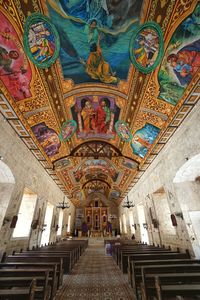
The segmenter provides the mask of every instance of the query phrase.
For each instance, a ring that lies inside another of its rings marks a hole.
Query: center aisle
[[[103,239],[97,238],[89,239],[89,243],[88,247],[75,266],[72,271],[70,275],[65,276],[64,284],[60,290],[59,290],[55,300],[73,300],[77,299],[84,300],[130,300],[134,300],[133,291],[129,285],[128,286],[127,276],[122,274],[122,273],[118,268],[112,257],[105,255],[104,243]]]

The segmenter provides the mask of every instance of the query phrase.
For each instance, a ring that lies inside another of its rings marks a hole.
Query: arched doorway
[[[15,181],[15,179],[10,169],[4,162],[0,160],[0,228],[2,227],[3,221],[5,216],[10,200],[12,192],[14,187]]]

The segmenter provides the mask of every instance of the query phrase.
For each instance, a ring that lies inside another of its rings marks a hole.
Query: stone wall
[[[49,202],[55,205],[63,201],[63,197],[64,195],[34,156],[15,132],[0,114],[0,156],[3,157],[3,161],[9,168],[13,175],[15,183],[11,195],[6,206],[7,212],[5,208],[5,202],[3,206],[0,200],[0,209],[4,209],[3,215],[1,215],[0,229],[0,251],[5,251],[10,254],[13,250],[26,249],[24,248],[35,246],[39,244],[41,236],[41,226],[31,231],[30,238],[17,239],[13,239],[12,236],[13,229],[10,228],[11,221],[13,216],[17,215],[25,187],[36,193],[38,198],[35,213],[33,219],[36,219],[40,208],[42,213],[41,218],[41,225],[43,221],[45,213],[45,209],[47,202]],[[73,229],[75,210],[74,205],[71,203],[70,209],[64,211],[64,217],[62,235],[66,236],[66,226],[69,213],[71,213],[71,222],[72,226],[71,230],[73,231]],[[6,182],[2,183],[0,179],[0,195],[4,195],[5,199]],[[56,241],[56,232],[55,227],[52,227],[50,242]],[[58,209],[54,209],[54,214],[58,215],[59,211]],[[1,226],[3,217],[6,222]]]
[[[178,247],[183,250],[187,248],[193,256],[194,254],[193,249],[196,248],[195,256],[200,257],[200,250],[198,240],[200,232],[195,231],[192,227],[192,221],[189,215],[189,211],[200,211],[200,181],[193,182],[173,183],[173,180],[178,170],[191,158],[200,153],[200,102],[194,108],[156,158],[138,182],[129,193],[129,199],[134,201],[136,205],[132,209],[134,217],[134,222],[137,226],[136,235],[137,240],[141,240],[141,223],[138,227],[139,219],[137,208],[139,204],[143,205],[145,213],[146,221],[148,228],[149,243],[171,245],[174,249]],[[124,209],[120,206],[119,211],[121,216],[125,213],[128,220],[128,210]],[[171,214],[174,214],[177,222],[177,226],[172,226],[171,218]],[[153,219],[159,222],[158,228],[154,227],[151,220]],[[200,166],[196,166],[198,167],[200,176]],[[168,206],[166,210],[166,205]]]

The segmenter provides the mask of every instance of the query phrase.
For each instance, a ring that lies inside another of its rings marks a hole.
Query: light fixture
[[[111,221],[118,218],[116,217],[118,216],[110,214],[109,217],[109,218]]]
[[[128,208],[128,209],[135,206],[133,203],[133,201],[129,201],[128,197],[127,195],[127,199],[126,202],[121,206],[127,208]]]
[[[143,223],[143,227],[144,229],[148,229],[148,224],[147,223]]]
[[[64,195],[63,202],[59,202],[59,204],[55,207],[60,208],[63,210],[70,207],[70,204],[67,202],[65,202],[65,197]]]

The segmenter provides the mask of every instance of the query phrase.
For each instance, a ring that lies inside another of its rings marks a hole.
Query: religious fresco
[[[126,168],[133,170],[134,170],[138,167],[138,163],[135,162],[130,159],[126,158],[122,158],[121,161],[121,165]]]
[[[49,128],[44,122],[31,127],[31,128],[35,136],[45,152],[48,157],[51,157],[58,153],[61,145],[61,143],[59,140],[58,134],[51,128]]]
[[[129,42],[134,31],[139,25],[139,18],[142,6],[142,1],[138,0],[127,0],[121,1],[107,0],[48,0],[47,4],[52,23],[55,25],[60,36],[61,47],[60,58],[63,74],[65,79],[70,78],[77,84],[87,82],[102,82],[108,84],[116,84],[121,79],[126,80],[130,66],[129,49]]]
[[[115,104],[114,98],[105,96],[100,96],[96,97],[92,96],[85,96],[83,97],[77,97],[75,105],[71,109],[72,115],[78,125],[77,133],[77,137],[82,139],[95,138],[113,139],[115,136],[114,124],[115,124],[119,117],[120,112],[120,108]]]
[[[62,125],[60,134],[59,135],[60,140],[65,142],[69,140],[73,135],[75,132],[77,128],[77,124],[76,121],[72,120],[68,120],[70,121],[65,121]]]
[[[100,192],[108,199],[113,199],[113,204],[118,205],[131,186],[135,185],[155,157],[198,101],[199,93],[198,81],[199,53],[199,0],[190,0],[186,6],[181,0],[173,1],[105,0],[31,0],[29,5],[18,5],[16,1],[1,1],[0,6],[1,31],[0,36],[0,76],[1,82],[0,111],[8,121],[58,186],[76,206],[84,206],[88,194]],[[60,39],[61,45],[59,57],[53,66],[40,70],[35,66],[38,59],[38,68],[52,60],[56,47],[56,37],[52,30],[54,23]],[[49,16],[48,21],[38,21],[28,27],[25,23],[28,16],[35,15],[36,11]],[[31,32],[24,33],[27,38],[31,62],[27,57],[22,42],[24,29]],[[162,29],[165,40],[165,53],[160,66],[158,68],[162,46],[160,28]],[[98,187],[92,184],[96,181],[101,182],[102,186]],[[92,18],[93,11],[102,15]],[[83,202],[81,198],[80,191],[83,191]],[[31,53],[31,43],[35,43]],[[181,99],[177,107],[172,107]],[[34,53],[35,46],[40,48]],[[99,159],[96,164],[94,157]],[[108,15],[104,14],[108,8]],[[159,26],[153,22],[159,22]],[[187,55],[188,61],[184,60]],[[97,38],[99,43],[95,44]]]
[[[26,57],[23,51],[23,48],[17,33],[13,26],[0,10],[0,22],[1,26],[0,35],[0,79],[4,84],[10,94],[15,101],[23,100],[23,99],[31,97],[30,86],[31,77],[32,75],[30,66]]]
[[[158,79],[160,86],[160,91],[159,98],[168,102],[174,105],[176,105],[183,95],[188,85],[200,67],[200,3],[196,7],[193,13],[186,18],[177,28],[174,33],[168,45],[164,59],[158,74]]]
[[[73,194],[73,197],[79,200],[79,201],[83,201],[84,199],[84,193],[82,191],[78,190],[79,191],[75,191]]]
[[[155,140],[158,135],[160,131],[160,129],[153,125],[147,123],[144,127],[136,131],[136,132],[133,136],[131,143],[131,146],[134,154],[140,156],[138,157],[144,158],[148,151],[151,146]]]
[[[131,140],[132,136],[131,131],[130,133],[130,129],[127,123],[121,121],[117,121],[115,124],[115,129],[119,137],[124,141],[129,142]]]
[[[54,25],[50,23],[49,19],[43,15],[38,13],[36,13],[29,16],[26,21],[24,32],[24,46],[26,51],[29,58],[37,67],[42,68],[46,68],[52,65],[55,61],[58,56],[60,48],[60,43],[59,36],[56,30]]]
[[[158,65],[163,55],[163,38],[161,29],[157,23],[153,22],[148,22],[140,27],[133,35],[131,39],[130,46],[130,55],[132,62],[141,72],[145,73],[149,73],[153,71]]]
[[[115,183],[117,179],[119,174],[111,163],[102,159],[90,159],[88,160],[87,160],[77,168],[77,170],[73,173],[75,178],[76,182],[79,182],[83,176],[98,173],[108,176],[110,176]],[[91,179],[90,177],[89,181]]]
[[[85,175],[85,179],[86,181],[95,180],[102,180],[106,181],[108,179],[108,175],[104,174],[101,169],[97,169],[96,167],[95,171],[96,172],[91,174],[87,174]]]
[[[61,158],[63,159],[60,159],[56,161],[53,163],[54,167],[54,169],[58,171],[63,169],[71,165],[71,163],[70,159],[66,158]]]
[[[120,197],[121,193],[120,192],[116,190],[112,190],[110,193],[109,198],[112,199],[118,199]]]

